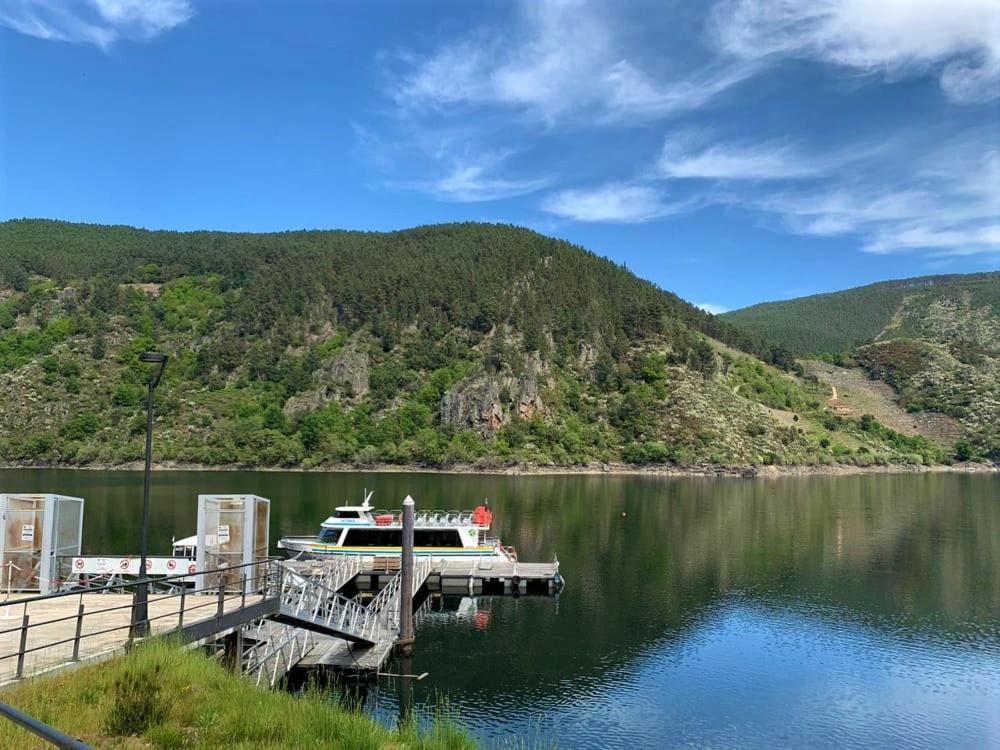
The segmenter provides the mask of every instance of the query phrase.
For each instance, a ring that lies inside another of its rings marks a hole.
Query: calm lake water
[[[397,507],[407,492],[423,507],[465,508],[489,497],[502,538],[516,545],[523,560],[548,560],[557,552],[568,585],[558,598],[449,598],[421,616],[411,670],[431,675],[412,686],[417,715],[429,716],[441,702],[487,744],[574,747],[743,747],[1000,748],[1000,478],[995,476],[919,475],[762,480],[619,477],[517,477],[373,474],[228,473],[162,472],[154,475],[152,551],[166,554],[172,537],[194,533],[198,492],[252,492],[272,498],[272,547],[281,534],[313,532],[332,507],[372,487],[379,507]],[[57,492],[86,497],[85,553],[136,552],[141,508],[140,472],[0,471],[0,490]],[[385,680],[364,694],[364,709],[391,723],[399,713],[400,685]]]

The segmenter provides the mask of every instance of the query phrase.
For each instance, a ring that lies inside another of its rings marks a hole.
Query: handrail
[[[195,576],[201,576],[227,572],[274,562],[280,562],[281,558],[275,557],[269,557],[247,563],[216,568],[208,570],[199,570],[194,573],[186,573],[153,578],[147,576],[133,581],[111,584],[99,587],[61,591],[49,594],[39,595],[18,599],[0,600],[0,605],[18,605],[67,596],[74,596],[82,592],[89,593],[104,593],[125,588],[130,588],[145,584],[152,584],[191,578]]]
[[[150,601],[165,611],[150,612],[149,623],[158,623],[157,634],[168,632],[184,632],[186,618],[189,624],[208,622],[213,618],[211,610],[201,613],[196,611],[214,607],[216,618],[222,618],[227,610],[227,604],[236,601],[238,610],[246,605],[248,582],[262,598],[277,594],[284,569],[275,558],[267,558],[251,562],[202,570],[196,574],[137,580],[88,589],[84,588],[12,600],[0,604],[18,606],[22,609],[10,627],[0,628],[0,637],[7,641],[10,651],[0,654],[0,684],[46,669],[80,661],[132,643],[135,639],[136,589],[146,583],[182,578],[194,582],[194,587],[180,587],[167,593],[154,596]],[[109,592],[132,593],[131,602],[108,601],[111,606],[93,605],[93,599],[84,599],[84,594],[100,594]],[[57,601],[66,601],[67,597],[76,597],[64,611],[53,611],[44,605]],[[213,591],[217,596],[199,596],[197,601],[189,601],[190,597]],[[84,623],[95,623],[90,631],[85,630]],[[86,645],[86,653],[81,653],[81,644]],[[114,633],[121,633],[120,637],[107,637]],[[42,605],[39,613],[32,607]],[[14,659],[16,666],[9,666]]]
[[[381,634],[381,622],[371,609],[343,595],[316,579],[292,573],[285,576],[280,597],[280,607],[285,616],[304,621],[347,636],[374,643]]]
[[[490,524],[475,523],[474,519],[475,515],[473,511],[443,510],[420,510],[415,513],[415,525],[447,526],[452,525],[468,525],[480,528],[489,528]],[[371,513],[374,519],[380,516],[391,516],[390,526],[401,522],[402,510],[373,510]]]
[[[64,750],[90,750],[89,746],[80,740],[72,737],[24,713],[4,702],[0,701],[0,713],[23,728],[55,746]]]

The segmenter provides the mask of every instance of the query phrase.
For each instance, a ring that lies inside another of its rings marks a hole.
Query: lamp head
[[[151,376],[150,381],[150,387],[154,388],[157,386],[166,364],[168,358],[166,354],[155,352],[147,351],[139,354],[138,358],[140,362],[159,366]]]

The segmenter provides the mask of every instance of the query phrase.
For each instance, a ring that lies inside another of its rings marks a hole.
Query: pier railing
[[[280,590],[285,571],[278,560],[268,559],[239,565],[225,566],[199,572],[197,576],[182,575],[128,582],[0,602],[0,685],[63,666],[109,655],[131,644],[136,638],[136,592],[140,585],[158,586],[162,593],[150,593],[148,607],[149,633],[155,636],[176,633],[180,636],[199,639],[266,615],[269,601],[276,603],[275,594]]]
[[[387,631],[395,637],[399,629],[399,595],[402,577],[398,572],[372,600],[367,608],[378,614],[383,621]],[[414,564],[413,585],[410,600],[425,582],[432,569],[432,560],[427,557],[417,557]]]

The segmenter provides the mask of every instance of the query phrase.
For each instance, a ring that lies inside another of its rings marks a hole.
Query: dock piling
[[[412,496],[407,496],[403,502],[402,521],[401,566],[399,601],[399,615],[400,631],[396,645],[399,652],[407,657],[412,654],[414,641],[413,622],[413,610],[414,540],[415,505]]]

